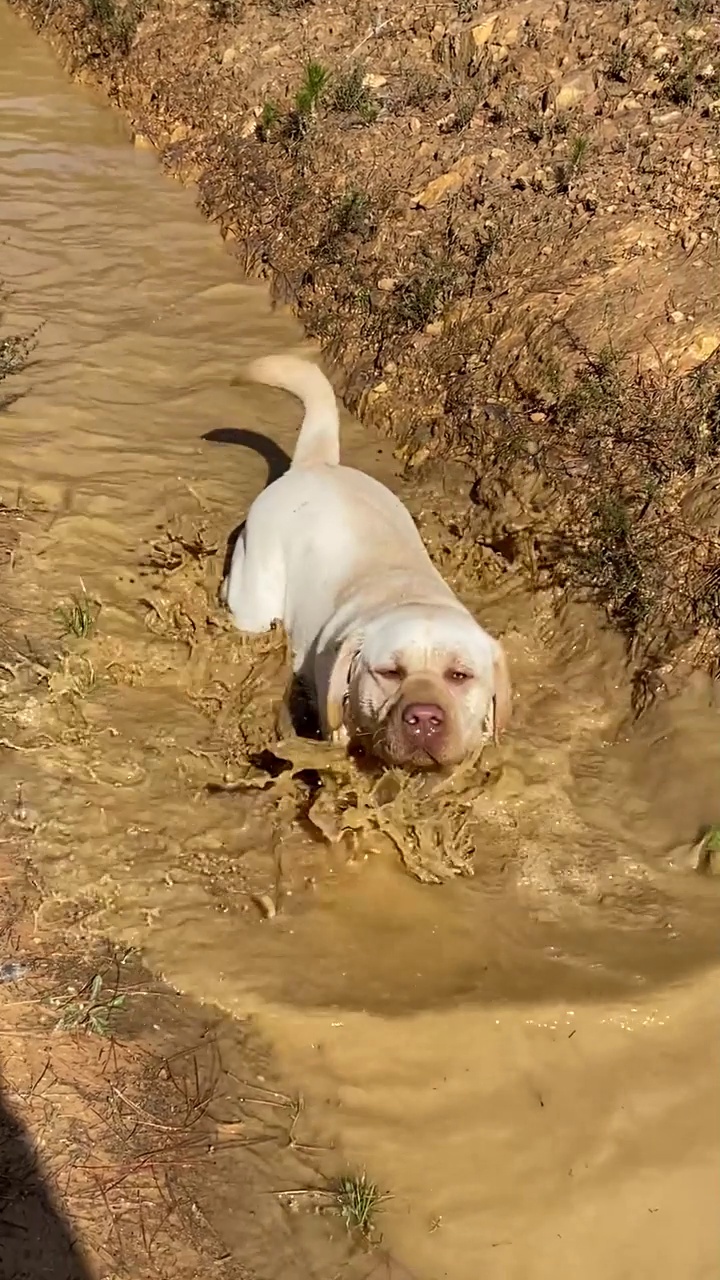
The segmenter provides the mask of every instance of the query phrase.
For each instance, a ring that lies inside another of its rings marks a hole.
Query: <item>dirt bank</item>
[[[692,665],[715,666],[718,650],[718,557],[720,266],[717,235],[719,210],[720,6],[712,0],[590,4],[531,0],[499,10],[461,0],[418,10],[395,0],[381,9],[287,0],[220,0],[180,4],[135,0],[14,0],[53,41],[76,75],[101,85],[130,118],[138,143],[155,145],[169,169],[198,184],[202,208],[218,223],[245,271],[269,276],[277,295],[291,302],[329,355],[350,407],[394,434],[407,467],[432,467],[434,458],[458,462],[467,505],[466,542],[489,547],[500,573],[521,567],[537,585],[591,594],[626,635],[634,669],[636,706]]]

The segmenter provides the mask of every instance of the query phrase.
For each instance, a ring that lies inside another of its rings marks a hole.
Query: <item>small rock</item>
[[[433,208],[442,200],[458,192],[476,169],[476,157],[472,155],[465,157],[459,161],[455,168],[431,181],[424,190],[411,199],[411,206],[426,209]]]
[[[564,79],[556,89],[554,97],[554,106],[556,111],[562,112],[578,104],[595,91],[595,84],[593,76],[589,73],[580,71],[572,74]]]
[[[526,190],[531,186],[532,178],[532,167],[530,161],[524,161],[512,174],[510,180],[513,186],[520,190]]]
[[[392,292],[397,284],[397,278],[383,277],[378,280],[377,285],[378,289],[384,292]]]
[[[374,73],[367,73],[363,78],[362,84],[365,87],[372,90],[378,90],[387,84],[387,77]]]
[[[682,323],[686,318],[683,312],[679,310],[674,310],[668,314],[668,321],[674,325]]]
[[[378,383],[371,389],[370,394],[373,397],[381,396],[387,393],[389,389],[388,385],[384,380]]]
[[[407,460],[409,466],[413,467],[417,467],[423,464],[430,456],[431,451],[428,445],[421,445]]]
[[[711,331],[704,333],[700,333],[688,348],[684,350],[678,362],[678,373],[683,374],[688,373],[704,363],[720,349],[720,331]]]
[[[488,18],[485,22],[472,29],[471,34],[475,45],[479,50],[490,42],[499,14],[495,13]]]
[[[683,248],[689,253],[694,249],[698,242],[699,237],[697,232],[691,229],[683,232],[681,236],[681,243]]]
[[[504,46],[514,47],[519,41],[522,28],[524,24],[518,21],[516,21],[503,28],[501,39]]]
[[[420,132],[422,126],[421,121],[418,117],[412,117],[409,122],[409,126],[411,133],[416,134]]]
[[[238,55],[237,50],[233,47],[228,47],[223,53],[221,60],[221,65],[226,68],[234,65],[237,60]]]
[[[261,893],[256,894],[252,894],[251,897],[265,919],[274,919],[277,914],[277,908],[276,904],[269,894]]]
[[[684,34],[686,38],[695,42],[702,42],[707,39],[707,34],[702,28],[696,27],[687,28]]]
[[[154,150],[155,148],[153,142],[145,135],[139,132],[133,136],[133,144],[136,149],[141,150]]]

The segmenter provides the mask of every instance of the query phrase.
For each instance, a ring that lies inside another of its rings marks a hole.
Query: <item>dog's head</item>
[[[348,637],[340,649],[331,674],[327,704],[327,724],[332,731],[344,725],[351,739],[361,743],[369,752],[390,764],[414,768],[430,768],[456,764],[504,729],[510,717],[511,690],[503,648],[460,606],[401,605],[366,624],[361,636]]]

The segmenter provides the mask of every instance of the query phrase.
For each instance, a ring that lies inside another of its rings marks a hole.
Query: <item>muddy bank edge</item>
[[[460,536],[480,545],[490,575],[521,571],[540,589],[577,591],[592,596],[628,638],[637,707],[693,665],[716,665],[720,615],[720,371],[720,256],[717,243],[720,214],[720,5],[711,0],[593,6],[532,0],[498,10],[462,1],[415,11],[394,0],[379,15],[371,5],[344,6],[298,0],[211,0],[177,4],[137,0],[14,0],[79,79],[99,85],[129,118],[139,145],[153,145],[168,169],[198,187],[201,208],[217,223],[246,273],[268,278],[277,297],[290,303],[329,358],[349,408],[396,438],[401,458],[417,471],[457,467],[467,517]]]

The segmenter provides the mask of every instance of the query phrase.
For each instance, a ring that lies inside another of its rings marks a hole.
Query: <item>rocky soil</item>
[[[462,538],[483,547],[498,574],[521,571],[539,588],[591,594],[627,636],[638,707],[693,665],[715,666],[720,648],[720,252],[720,4],[715,0],[524,1],[499,8],[466,0],[422,6],[289,0],[14,0],[59,49],[75,74],[101,85],[130,118],[138,145],[153,145],[171,171],[198,185],[201,206],[220,228],[245,272],[265,275],[322,344],[349,406],[393,434],[408,468],[459,467]]]

